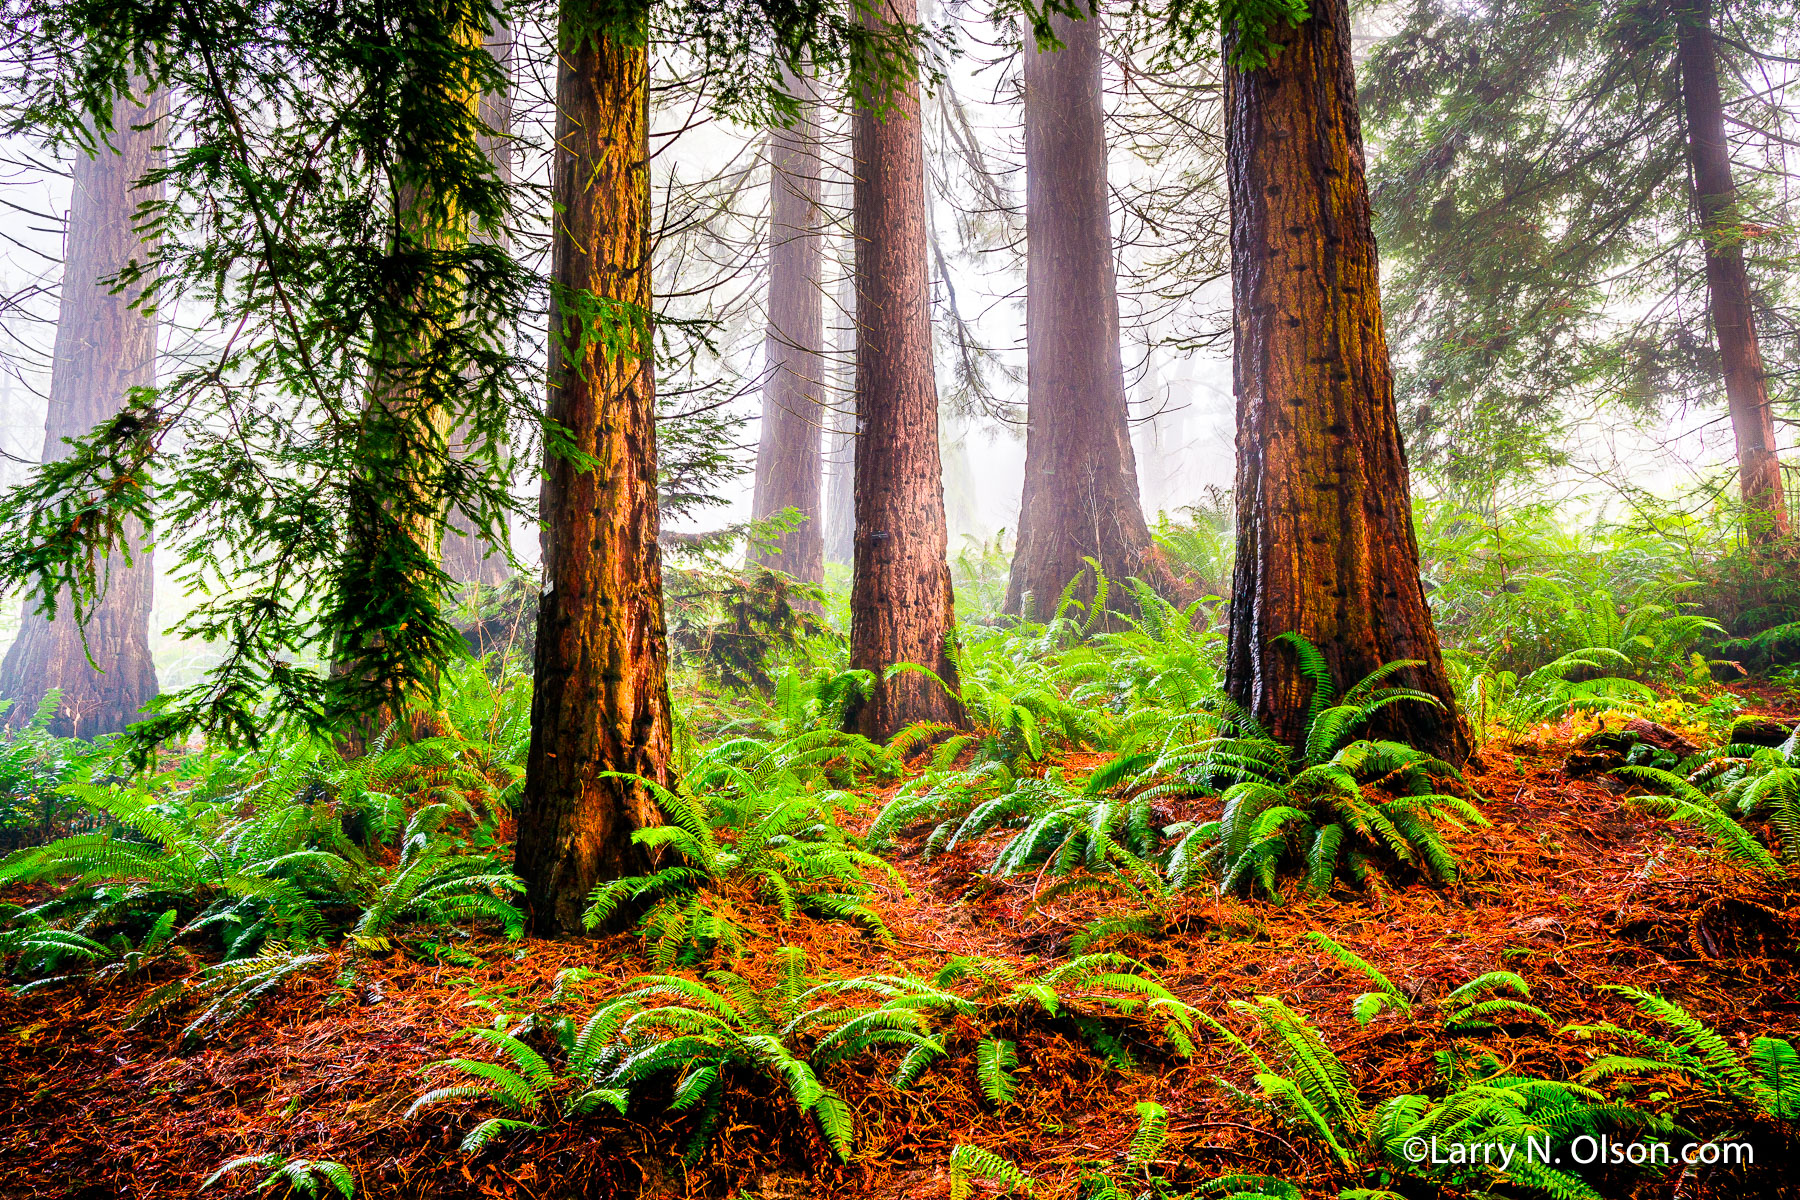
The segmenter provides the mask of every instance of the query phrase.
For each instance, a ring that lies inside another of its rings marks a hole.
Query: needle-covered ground
[[[1313,1195],[1335,1195],[1342,1182],[1320,1145],[1224,1086],[1256,1090],[1243,1051],[1203,1028],[1191,1058],[1150,1037],[1131,1042],[1133,1066],[1112,1064],[1064,1024],[1016,1007],[991,1028],[951,1031],[952,1054],[903,1092],[885,1082],[897,1055],[857,1060],[825,1076],[854,1113],[856,1136],[849,1162],[837,1162],[815,1124],[756,1076],[729,1080],[719,1129],[693,1165],[680,1154],[693,1114],[668,1113],[664,1093],[495,1139],[476,1154],[458,1148],[468,1130],[493,1110],[451,1102],[406,1115],[419,1093],[442,1080],[427,1064],[482,1053],[461,1030],[528,1013],[584,1016],[646,967],[641,941],[629,933],[584,943],[435,935],[402,939],[389,952],[339,951],[264,998],[252,1014],[186,1050],[172,1044],[180,1021],[127,1022],[134,1005],[178,970],[108,983],[72,982],[0,997],[0,1196],[187,1198],[226,1160],[271,1152],[346,1164],[366,1197],[573,1196],[855,1197],[933,1200],[951,1195],[953,1147],[983,1146],[1032,1175],[1039,1198],[1075,1197],[1089,1165],[1120,1169],[1142,1100],[1166,1107],[1170,1132],[1153,1169],[1175,1192],[1231,1171],[1278,1175]],[[1515,1026],[1479,1039],[1515,1073],[1569,1079],[1597,1053],[1594,1044],[1557,1032],[1570,1023],[1631,1020],[1631,1009],[1605,986],[1626,984],[1662,993],[1742,1047],[1751,1036],[1800,1030],[1800,890],[1772,888],[1722,864],[1700,833],[1635,811],[1599,780],[1567,778],[1561,768],[1583,726],[1568,722],[1528,740],[1490,745],[1468,777],[1492,826],[1454,836],[1465,878],[1447,890],[1420,885],[1278,905],[1185,892],[1165,910],[1165,932],[1108,944],[1140,958],[1179,997],[1249,1039],[1255,1024],[1229,1001],[1271,994],[1310,1019],[1341,1057],[1364,1100],[1431,1088],[1444,1038],[1426,1024],[1384,1015],[1363,1026],[1350,1015],[1353,996],[1371,990],[1305,936],[1319,929],[1381,970],[1408,995],[1429,1000],[1488,970],[1517,971],[1553,1024]],[[847,924],[769,920],[769,910],[744,907],[752,935],[733,970],[759,983],[772,979],[778,945],[803,948],[812,975],[932,975],[955,955],[1003,959],[1028,974],[1066,953],[1068,938],[1116,899],[1079,895],[1034,908],[1032,875],[996,881],[981,873],[1006,833],[924,861],[918,829],[890,855],[907,887],[884,886],[873,903],[893,936],[887,942]],[[1800,1195],[1800,1176],[1773,1162],[1793,1150],[1766,1139],[1758,1169],[1654,1178],[1599,1172],[1589,1180],[1610,1195]],[[1017,1091],[1003,1107],[985,1097],[971,1048],[986,1034],[1015,1043]],[[206,1195],[250,1195],[267,1171],[236,1171]],[[574,966],[592,973],[557,989],[558,973]],[[1668,1080],[1676,1104],[1705,1102]],[[1062,763],[1073,774],[1101,760],[1078,756]]]

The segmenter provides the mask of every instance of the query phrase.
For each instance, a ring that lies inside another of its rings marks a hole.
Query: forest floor
[[[639,942],[627,935],[585,943],[450,938],[453,948],[424,939],[390,953],[340,952],[194,1051],[176,1051],[170,1025],[126,1025],[131,1006],[174,972],[102,985],[63,984],[0,999],[0,1197],[188,1198],[224,1160],[271,1150],[349,1163],[365,1196],[680,1196],[937,1200],[949,1194],[947,1159],[956,1143],[978,1143],[1029,1170],[1043,1200],[1074,1198],[1082,1163],[1118,1161],[1132,1132],[1137,1101],[1155,1099],[1170,1111],[1172,1175],[1188,1183],[1233,1170],[1276,1173],[1321,1196],[1336,1193],[1318,1147],[1235,1099],[1216,1079],[1252,1089],[1248,1065],[1228,1043],[1206,1039],[1192,1059],[1143,1053],[1137,1071],[1119,1072],[1052,1023],[1025,1021],[1002,1032],[1018,1042],[1021,1085],[1014,1105],[997,1112],[981,1096],[970,1054],[932,1070],[908,1093],[887,1088],[875,1064],[831,1080],[856,1112],[857,1150],[849,1164],[833,1163],[813,1127],[773,1094],[735,1090],[711,1156],[691,1174],[680,1162],[681,1117],[663,1117],[661,1103],[633,1104],[630,1119],[568,1121],[467,1156],[456,1145],[477,1116],[453,1104],[405,1119],[434,1059],[474,1053],[458,1031],[505,1013],[586,1011],[645,966]],[[1349,1000],[1366,989],[1302,937],[1321,928],[1416,995],[1438,996],[1484,970],[1517,970],[1558,1024],[1624,1018],[1625,1006],[1602,987],[1622,983],[1661,991],[1732,1038],[1800,1030],[1800,891],[1773,892],[1720,864],[1698,834],[1636,813],[1597,779],[1567,779],[1561,767],[1584,724],[1572,720],[1525,741],[1490,745],[1468,775],[1493,826],[1456,836],[1466,878],[1447,891],[1422,886],[1279,905],[1196,896],[1183,902],[1167,935],[1121,946],[1154,967],[1180,997],[1247,1034],[1229,1000],[1270,993],[1312,1018],[1370,1099],[1431,1085],[1437,1037],[1400,1021],[1353,1022]],[[1004,834],[922,863],[914,843],[893,856],[911,895],[890,888],[876,903],[895,939],[888,945],[836,923],[767,924],[737,969],[753,977],[767,972],[771,945],[804,946],[815,973],[905,972],[929,977],[953,954],[1043,962],[1107,902],[1090,898],[1031,909],[1032,878],[994,882],[979,874]],[[1484,1041],[1516,1070],[1562,1079],[1593,1055],[1591,1044],[1529,1028]],[[1800,1175],[1786,1169],[1706,1182],[1701,1195],[1800,1194]],[[1608,1194],[1671,1195],[1673,1174],[1654,1184],[1613,1181]],[[598,974],[552,1002],[556,973],[575,965]],[[207,1195],[247,1195],[262,1173],[242,1172]],[[1073,755],[1071,774],[1100,760]]]

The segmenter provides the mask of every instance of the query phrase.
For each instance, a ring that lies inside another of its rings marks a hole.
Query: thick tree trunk
[[[442,563],[445,573],[458,583],[476,583],[491,587],[503,582],[510,571],[504,549],[469,531],[465,520],[453,515],[442,539]],[[510,186],[513,179],[513,151],[510,139],[512,120],[512,97],[509,88],[485,94],[479,98],[479,114],[483,124],[494,133],[479,140],[500,179]],[[503,21],[486,39],[487,50],[510,78],[513,67],[513,35]]]
[[[876,673],[874,693],[849,714],[851,727],[871,738],[884,739],[912,722],[961,723],[961,704],[935,682],[916,671],[885,675],[894,664],[909,663],[929,668],[953,691],[958,687],[950,650],[954,613],[939,449],[926,258],[927,239],[922,139],[916,88],[909,86],[884,115],[858,103],[851,121],[855,174],[853,208],[857,290],[855,533],[851,610],[851,666]],[[885,19],[910,23],[918,20],[915,0],[896,0],[881,11]]]
[[[1711,0],[1688,0],[1678,14],[1677,47],[1695,206],[1700,219],[1710,303],[1734,435],[1743,503],[1756,519],[1755,540],[1770,541],[1787,535],[1789,526],[1766,379],[1743,252],[1711,19]]]
[[[1104,125],[1102,17],[1097,13],[1087,20],[1052,19],[1063,49],[1041,53],[1027,31],[1024,53],[1024,111],[1026,150],[1028,418],[1025,472],[1017,542],[1005,603],[1006,612],[1048,620],[1065,586],[1082,575],[1075,597],[1091,603],[1096,584],[1084,561],[1092,557],[1114,581],[1136,576],[1165,589],[1173,584],[1156,556],[1139,500],[1136,462],[1130,436],[1121,352]],[[1115,607],[1130,597],[1122,589],[1112,593]]]
[[[660,568],[652,362],[647,49],[607,35],[565,32],[557,96],[556,224],[552,268],[554,330],[548,421],[567,438],[569,450],[548,447],[542,496],[544,593],[540,601],[530,748],[518,819],[516,870],[524,881],[531,927],[544,935],[579,933],[588,895],[598,882],[647,869],[649,857],[630,835],[661,820],[648,787],[607,773],[624,772],[669,785],[672,739]],[[562,30],[590,30],[609,11],[592,0],[563,0]]]
[[[766,551],[752,552],[751,560],[811,583],[822,583],[824,559],[822,472],[824,362],[823,246],[821,200],[821,157],[813,103],[806,101],[794,126],[771,132],[769,283],[760,446],[757,460],[752,515],[761,520],[793,507],[803,517],[803,524],[784,535]]]
[[[1440,698],[1442,709],[1409,702],[1385,708],[1370,728],[1460,764],[1472,749],[1468,730],[1459,717],[1420,580],[1406,461],[1399,431],[1381,309],[1345,0],[1314,0],[1311,16],[1298,27],[1276,26],[1271,32],[1280,49],[1267,69],[1227,71],[1226,119],[1235,328],[1234,377],[1237,396],[1237,548],[1229,633],[1227,691],[1290,745],[1302,738],[1310,686],[1277,636],[1295,631],[1320,648],[1341,688],[1394,659],[1423,660],[1396,679]]]
[[[155,384],[156,316],[130,307],[140,289],[113,292],[102,282],[147,253],[133,223],[138,205],[162,198],[162,186],[134,189],[132,184],[165,161],[161,141],[167,95],[158,91],[143,108],[126,97],[114,103],[112,146],[74,160],[65,257],[43,452],[45,462],[62,456],[65,439],[80,437],[121,409],[130,388]],[[66,594],[52,622],[27,605],[18,636],[0,667],[0,696],[14,701],[6,721],[15,725],[30,720],[48,691],[60,689],[60,702],[50,728],[57,735],[91,737],[119,731],[134,722],[159,689],[148,643],[153,584],[151,556],[141,524],[133,518],[126,525],[124,554],[115,554],[107,571],[104,596],[84,625],[78,624]]]

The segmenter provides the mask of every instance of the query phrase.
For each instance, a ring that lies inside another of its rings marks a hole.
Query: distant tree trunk
[[[394,722],[404,721],[411,736],[428,736],[437,723],[424,709],[427,689],[417,685],[412,663],[439,658],[462,639],[442,620],[444,535],[450,514],[443,492],[447,469],[457,454],[455,394],[463,379],[445,367],[438,349],[462,322],[466,289],[461,269],[445,266],[445,257],[467,249],[472,237],[470,216],[454,194],[441,192],[429,176],[399,171],[389,252],[390,294],[372,322],[369,396],[362,417],[358,470],[348,487],[345,584],[335,599],[340,634],[334,672],[358,688],[341,701],[349,711],[337,727],[342,751],[355,754]],[[437,98],[469,120],[477,116],[480,97],[465,75],[407,81],[410,87],[439,90]],[[395,137],[395,156],[425,169],[439,147],[432,139]],[[458,18],[441,33],[472,49],[487,36],[482,26]]]
[[[1400,738],[1456,764],[1468,758],[1470,733],[1458,715],[1423,590],[1381,309],[1345,0],[1314,0],[1310,17],[1297,27],[1272,27],[1279,51],[1267,69],[1226,71],[1226,124],[1235,323],[1234,376],[1238,402],[1237,547],[1229,635],[1226,691],[1285,742],[1299,741],[1311,690],[1291,650],[1272,639],[1295,631],[1320,648],[1341,688],[1394,659],[1423,660],[1396,679],[1440,698],[1442,709],[1406,702],[1385,708],[1372,725],[1373,734]]]
[[[752,516],[762,520],[791,507],[801,514],[804,523],[781,537],[767,552],[752,552],[751,560],[811,583],[823,582],[822,464],[824,367],[823,242],[820,204],[822,164],[813,104],[807,99],[793,128],[772,130],[768,314],[760,446],[756,466]]]
[[[853,274],[846,273],[838,284],[830,372],[832,384],[825,458],[829,469],[826,481],[823,519],[825,559],[832,562],[851,563],[853,556],[855,518],[854,481],[855,433],[855,360],[857,339],[855,315],[855,282]]]
[[[1737,457],[1743,503],[1758,519],[1755,540],[1772,541],[1790,532],[1773,423],[1751,292],[1743,256],[1736,191],[1724,125],[1724,113],[1711,20],[1711,0],[1686,0],[1678,14],[1677,46],[1695,205],[1700,219],[1710,304],[1719,349]]]
[[[477,583],[488,587],[503,582],[510,572],[504,548],[492,545],[485,539],[466,529],[462,518],[453,516],[442,540],[442,562],[445,573],[458,583]],[[509,187],[513,180],[513,149],[509,138],[512,122],[512,95],[509,88],[480,96],[479,113],[482,123],[495,133],[479,139],[497,174]],[[511,77],[514,41],[511,31],[503,21],[486,38],[487,49],[503,72]]]
[[[80,437],[121,409],[129,389],[155,383],[157,319],[130,306],[142,289],[114,292],[101,282],[147,254],[132,219],[139,204],[163,198],[161,185],[134,190],[133,183],[164,162],[162,122],[167,110],[166,93],[158,91],[142,106],[123,96],[113,106],[112,149],[103,147],[92,157],[79,154],[74,163],[58,321],[42,458],[50,462],[64,455],[64,439]],[[125,729],[159,691],[148,641],[153,587],[152,558],[141,523],[134,518],[126,520],[124,553],[113,556],[106,573],[104,595],[84,626],[77,623],[68,595],[61,597],[54,622],[26,605],[19,634],[0,666],[0,696],[14,701],[5,719],[14,726],[31,719],[49,690],[60,689],[60,702],[49,729],[59,735],[89,738]]]
[[[525,883],[530,926],[542,935],[579,933],[588,895],[598,882],[645,870],[651,861],[630,835],[660,820],[651,792],[642,783],[606,776],[620,771],[669,785],[672,738],[661,583],[650,319],[651,291],[648,126],[648,52],[642,42],[614,36],[602,21],[613,11],[594,0],[564,0],[557,104],[552,364],[548,418],[590,466],[549,447],[542,494],[544,587],[537,630],[531,742],[518,817],[516,870]]]
[[[1121,352],[1104,123],[1102,17],[1097,11],[1087,21],[1055,16],[1052,24],[1064,48],[1039,52],[1028,30],[1024,52],[1024,109],[1026,161],[1028,419],[1025,472],[1017,540],[1004,607],[1009,612],[1041,620],[1051,617],[1062,590],[1078,576],[1084,576],[1074,595],[1085,604],[1093,599],[1096,584],[1084,561],[1092,557],[1115,582],[1136,576],[1167,590],[1173,581],[1156,557],[1140,504],[1135,456],[1131,442]],[[1129,601],[1118,589],[1111,604]]]
[[[939,448],[926,260],[927,240],[922,139],[916,87],[908,86],[884,115],[859,102],[851,119],[855,177],[853,206],[857,291],[855,534],[851,608],[851,666],[876,673],[874,692],[848,715],[852,729],[879,740],[916,721],[961,723],[960,703],[918,671],[881,678],[893,664],[912,663],[933,670],[953,692],[958,685],[949,649],[954,613]],[[916,0],[895,0],[881,11],[887,21],[917,22]]]

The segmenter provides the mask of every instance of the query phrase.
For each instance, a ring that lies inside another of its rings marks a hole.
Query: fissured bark
[[[916,86],[907,85],[885,113],[859,102],[851,120],[854,167],[853,214],[857,295],[855,509],[851,611],[851,666],[876,673],[874,692],[848,714],[851,727],[871,738],[884,739],[913,722],[962,723],[949,645],[955,618],[942,481],[926,263],[927,241],[923,153]],[[896,0],[882,9],[881,17],[894,22],[917,23],[916,0]],[[951,692],[918,671],[888,673],[901,662],[923,666],[937,674]]]
[[[648,320],[651,304],[647,49],[603,32],[574,36],[568,31],[592,29],[600,12],[592,0],[564,0],[557,104],[552,369],[548,418],[578,454],[547,450],[542,502],[545,591],[539,607],[531,743],[518,817],[515,869],[524,881],[530,926],[541,934],[577,934],[589,894],[597,883],[647,869],[648,854],[630,840],[634,831],[661,821],[647,786],[606,774],[620,771],[668,785],[672,740],[660,571],[652,363]]]
[[[1457,711],[1420,579],[1406,461],[1399,430],[1380,302],[1345,0],[1314,0],[1310,17],[1295,28],[1280,24],[1269,31],[1277,46],[1269,67],[1226,70],[1227,144],[1235,321],[1234,378],[1237,401],[1237,547],[1229,637],[1226,689],[1277,737],[1292,744],[1302,736],[1310,688],[1291,650],[1273,640],[1295,631],[1320,648],[1341,688],[1394,659],[1423,660],[1393,680],[1435,695],[1444,707],[1402,702],[1381,711],[1370,734],[1397,737],[1457,764],[1468,758],[1472,740]]]
[[[120,410],[130,389],[155,383],[157,319],[131,305],[142,289],[111,290],[103,281],[148,253],[133,223],[138,205],[163,198],[162,185],[134,189],[135,182],[164,163],[162,119],[166,113],[166,93],[156,92],[142,105],[124,96],[114,103],[110,143],[74,160],[63,274],[42,460],[61,458],[65,439],[79,438]],[[19,633],[0,666],[0,696],[14,701],[5,719],[14,726],[30,720],[50,689],[60,689],[60,700],[49,729],[57,735],[89,738],[123,730],[159,691],[148,641],[153,588],[152,558],[140,521],[127,520],[123,552],[115,550],[107,566],[104,595],[84,625],[78,624],[67,594],[58,603],[56,620],[48,620],[27,602]]]
[[[1113,581],[1139,577],[1167,592],[1174,584],[1156,555],[1141,508],[1124,383],[1104,127],[1102,18],[1097,12],[1084,21],[1056,15],[1051,22],[1063,49],[1040,52],[1028,29],[1023,53],[1026,184],[1028,421],[1025,470],[1017,542],[1005,602],[1006,612],[1048,620],[1065,586],[1082,575],[1074,597],[1089,604],[1096,587],[1085,561],[1091,557]],[[1115,608],[1129,605],[1130,593],[1117,589],[1109,602]]]

